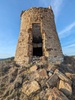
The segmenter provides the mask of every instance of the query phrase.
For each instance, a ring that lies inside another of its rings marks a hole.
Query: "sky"
[[[62,48],[63,54],[66,55],[75,55],[75,0],[1,0],[0,3],[0,58],[6,58],[10,57],[15,56],[16,48],[17,44],[20,31],[20,15],[23,10],[26,10],[32,7],[49,7],[51,5],[54,12],[55,18],[56,27],[57,31],[60,41]]]

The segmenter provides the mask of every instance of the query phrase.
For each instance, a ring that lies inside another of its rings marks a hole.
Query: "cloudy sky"
[[[22,10],[26,10],[32,7],[47,7],[51,5],[55,15],[55,21],[57,30],[61,44],[64,55],[75,55],[75,0],[1,0],[0,3],[0,58],[5,58],[10,57],[15,55],[16,47],[18,40],[18,38],[20,30],[20,14]]]

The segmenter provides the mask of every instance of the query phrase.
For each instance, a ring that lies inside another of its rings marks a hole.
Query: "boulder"
[[[58,81],[59,81],[58,76],[55,74],[54,74],[48,79],[47,84],[48,87],[52,87],[56,86]]]
[[[22,86],[23,80],[22,76],[20,76],[18,75],[15,80],[14,83],[14,87],[16,88],[20,88]]]
[[[5,97],[11,94],[14,90],[14,84],[12,83],[8,86],[7,87],[3,94],[3,97]]]
[[[19,68],[13,67],[9,70],[9,74],[12,74],[12,76],[17,76],[18,69]]]
[[[31,73],[32,72],[37,70],[37,66],[35,65],[33,65],[30,69]]]
[[[38,95],[36,96],[35,96],[33,100],[40,100]]]
[[[73,82],[72,85],[72,92],[73,90],[72,94],[73,92],[72,96],[73,100],[75,100],[75,79],[73,79],[72,82]]]
[[[27,96],[23,93],[22,92],[19,99],[22,100],[28,100]]]
[[[75,79],[75,74],[74,74],[67,72],[65,74],[68,78],[72,80],[73,79]]]
[[[61,72],[57,69],[56,69],[54,73],[56,73],[59,78],[64,81],[70,83],[68,84],[72,84],[72,81]]]
[[[32,93],[33,93],[40,89],[40,87],[37,81],[31,81],[33,82],[28,83],[30,82],[24,84],[22,88],[22,92],[28,96]]]
[[[60,79],[59,88],[66,96],[71,96],[72,94],[72,88],[70,84],[61,80]]]
[[[57,64],[49,63],[48,66],[47,71],[48,71],[52,70],[53,72],[57,69],[58,69],[59,66]]]
[[[28,75],[28,79],[31,80],[39,79],[40,76],[39,75],[38,71],[34,71],[36,72],[33,72]]]
[[[52,72],[49,72],[48,75],[50,78],[52,76]]]
[[[47,100],[45,98],[45,94],[46,94],[45,90],[41,90],[43,91],[40,91],[39,97],[41,98],[38,100]]]
[[[41,69],[40,68],[39,73],[40,78],[48,78],[47,73],[45,69]]]
[[[63,93],[56,88],[53,88],[48,98],[48,100],[69,100]]]

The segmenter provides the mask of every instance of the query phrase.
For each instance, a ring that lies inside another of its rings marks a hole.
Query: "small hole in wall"
[[[29,28],[28,31],[28,33],[31,33],[32,32],[32,28]]]
[[[51,38],[50,36],[49,38]]]
[[[50,51],[54,49],[52,48],[50,48]]]
[[[33,48],[33,56],[37,56],[41,57],[43,54],[42,55],[43,51],[42,53],[42,47],[36,47],[38,48]]]
[[[47,50],[52,51],[54,49],[52,48],[47,48]]]
[[[56,51],[58,49],[53,49]]]
[[[58,56],[53,56],[56,57]]]

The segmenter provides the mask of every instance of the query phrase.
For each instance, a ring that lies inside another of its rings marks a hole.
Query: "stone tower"
[[[54,15],[52,10],[50,6],[50,8],[45,8],[39,7],[41,8],[32,8],[28,10],[22,12],[21,15],[21,23],[20,34],[17,47],[15,58],[16,63],[22,65],[24,65],[30,63],[34,57],[40,58],[41,57],[47,58],[45,59],[50,62],[52,62],[50,61],[55,62],[59,61],[62,62],[63,60],[63,56],[61,47],[60,43],[56,29],[54,19]]]

